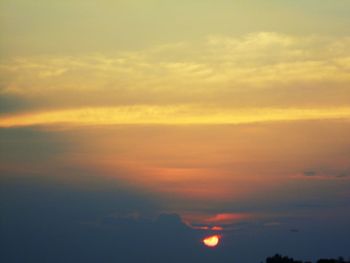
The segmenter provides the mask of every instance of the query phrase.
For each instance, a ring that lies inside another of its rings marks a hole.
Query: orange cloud
[[[200,213],[193,214],[189,213],[189,214],[184,213],[182,216],[186,222],[188,222],[191,224],[201,224],[205,225],[205,230],[212,230],[216,231],[223,230],[223,227],[219,225],[224,225],[236,223],[244,220],[248,220],[252,218],[253,216],[252,214],[246,213],[221,213],[212,215],[208,214]],[[206,227],[209,226],[211,227]]]

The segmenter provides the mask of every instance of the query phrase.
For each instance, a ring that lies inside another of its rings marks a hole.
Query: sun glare
[[[203,243],[208,247],[215,247],[219,244],[220,238],[220,236],[218,235],[212,235],[214,236],[210,236],[203,239]]]

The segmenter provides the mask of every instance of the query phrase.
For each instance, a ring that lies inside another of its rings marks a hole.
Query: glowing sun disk
[[[206,246],[211,247],[215,247],[219,244],[220,238],[220,236],[218,235],[212,235],[214,236],[210,236],[203,239],[203,242]]]

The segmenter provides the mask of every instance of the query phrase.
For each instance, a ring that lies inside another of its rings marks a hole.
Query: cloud
[[[204,226],[202,225],[210,226],[215,228],[219,228],[225,225],[232,225],[243,222],[248,221],[255,217],[254,215],[247,213],[216,213],[212,214],[198,213],[189,213],[183,215],[184,219],[185,220],[194,225],[199,225]]]
[[[86,54],[71,56],[42,56],[9,58],[2,61],[0,71],[3,77],[0,96],[11,96],[28,104],[26,108],[17,110],[34,111],[52,109],[56,110],[92,107],[117,107],[141,105],[150,105],[154,106],[194,104],[208,106],[213,105],[231,108],[260,107],[322,108],[347,106],[349,97],[350,39],[345,37],[297,36],[267,32],[258,32],[238,37],[218,36],[211,36],[200,41],[173,43],[166,45],[154,46],[144,50]]]
[[[6,262],[37,262],[43,259],[52,262],[96,262],[100,261],[109,262],[125,262],[130,263],[146,261],[158,263],[186,261],[197,262],[211,262],[215,258],[221,262],[226,261],[229,256],[210,253],[202,244],[201,240],[209,231],[195,230],[184,224],[179,216],[175,214],[161,214],[154,219],[147,217],[113,217],[113,212],[117,210],[122,214],[127,214],[129,209],[139,205],[153,209],[151,200],[133,196],[124,191],[95,191],[72,188],[40,179],[31,178],[19,180],[13,177],[8,179],[1,178],[1,197],[0,202],[1,214],[0,243],[3,249],[1,259]]]
[[[311,170],[307,171],[306,170],[303,174],[306,176],[315,176],[316,174],[316,172]]]
[[[330,120],[335,119],[342,120],[346,120],[350,118],[350,107],[322,109],[324,108],[309,108],[305,109],[291,108],[264,108],[234,109],[215,107],[207,107],[204,105],[185,105],[153,106],[143,105],[141,106],[130,106],[103,108],[99,107],[37,112],[33,113],[21,114],[0,117],[0,127],[32,126],[37,125],[107,125],[130,124],[186,125],[217,124],[245,124],[267,122],[295,121],[308,120]]]
[[[308,177],[311,179],[327,180],[342,179],[346,179],[350,176],[350,172],[349,169],[338,167],[333,167],[331,168],[326,168],[315,170],[308,170],[303,172],[301,177]]]

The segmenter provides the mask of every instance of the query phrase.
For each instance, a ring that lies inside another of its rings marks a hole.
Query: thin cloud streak
[[[177,105],[175,106],[139,106],[88,108],[72,109],[38,112],[23,114],[11,115],[0,118],[0,127],[7,127],[60,124],[81,125],[104,125],[127,124],[153,124],[176,125],[223,124],[243,124],[267,122],[335,119],[350,119],[350,107],[322,109],[312,108],[307,109],[297,108],[276,109],[272,108],[263,108],[259,109],[255,108],[238,110],[230,109],[208,108],[190,105]]]

